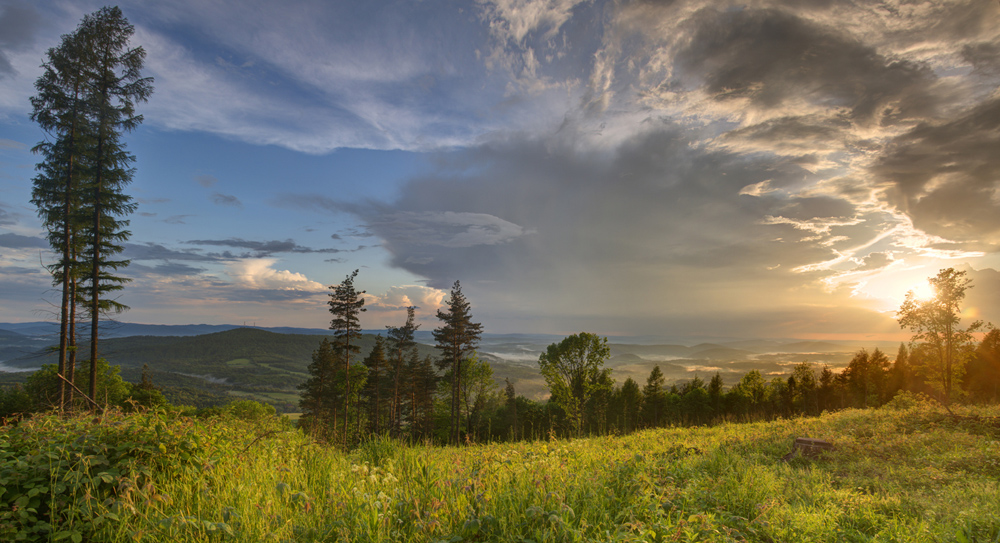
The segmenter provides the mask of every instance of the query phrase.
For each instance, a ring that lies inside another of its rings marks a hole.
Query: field
[[[347,454],[315,443],[277,418],[235,415],[201,420],[151,414],[60,419],[42,415],[0,434],[0,539],[82,541],[530,541],[535,543],[573,541],[1000,541],[1000,407],[956,408],[954,417],[935,406],[903,397],[884,409],[843,411],[818,417],[709,427],[650,430],[627,436],[444,448],[399,445],[389,440],[373,440]],[[782,461],[799,435],[820,438],[833,442],[837,449],[814,458],[798,456]]]

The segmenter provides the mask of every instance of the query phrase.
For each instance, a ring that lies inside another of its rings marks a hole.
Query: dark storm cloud
[[[689,45],[677,53],[676,62],[682,73],[681,84],[702,83],[707,92],[718,100],[745,98],[755,107],[770,109],[786,106],[790,100],[806,100],[829,107],[846,107],[852,120],[865,124],[875,122],[885,125],[905,119],[920,118],[934,114],[938,103],[927,89],[935,79],[930,67],[905,60],[892,60],[878,53],[874,48],[836,30],[813,23],[786,12],[773,9],[745,9],[721,11],[704,7],[690,21],[696,28]]]
[[[0,247],[4,247],[17,249],[22,248],[38,248],[45,249],[49,248],[49,244],[45,239],[37,237],[26,236],[10,233],[0,234]]]
[[[922,124],[895,139],[884,154],[871,169],[879,180],[888,184],[887,197],[892,204],[912,218],[915,226],[926,232],[949,239],[968,243],[970,248],[997,250],[1000,246],[1000,98],[995,98],[972,109],[962,116],[947,122]]]
[[[218,205],[224,205],[237,207],[241,208],[243,207],[242,203],[236,196],[232,195],[227,195],[216,192],[211,195],[212,202]]]
[[[850,128],[850,122],[836,117],[828,118],[812,115],[810,116],[788,116],[769,120],[743,128],[736,129],[725,133],[722,137],[722,142],[738,142],[745,141],[754,143],[759,149],[793,155],[843,149],[846,130]]]
[[[186,244],[230,247],[248,249],[254,252],[253,257],[258,258],[280,253],[330,253],[351,252],[348,250],[332,248],[315,249],[298,245],[297,243],[290,239],[282,241],[277,240],[267,241],[254,241],[235,238],[221,240],[193,240],[185,241]],[[248,253],[242,257],[252,256]]]
[[[789,280],[788,272],[777,272],[829,257],[829,250],[812,243],[795,242],[818,233],[804,232],[785,243],[773,241],[775,232],[761,218],[776,214],[837,216],[850,215],[852,208],[829,198],[796,199],[777,195],[741,196],[743,187],[768,180],[783,186],[810,180],[811,173],[781,158],[748,157],[698,147],[678,126],[663,122],[661,128],[630,139],[608,154],[582,153],[557,137],[537,139],[515,137],[442,157],[440,173],[409,182],[396,204],[347,204],[317,197],[298,198],[298,205],[354,214],[382,239],[393,265],[427,278],[430,287],[449,288],[456,278],[481,293],[489,292],[490,303],[505,304],[505,288],[516,288],[533,301],[527,311],[549,304],[547,311],[585,315],[603,308],[616,312],[631,304],[641,314],[649,315],[649,305],[665,304],[679,312],[699,294],[714,298],[744,282],[778,285]],[[714,302],[703,301],[686,312],[714,310]]]
[[[0,3],[0,77],[16,74],[8,58],[9,52],[18,51],[29,46],[33,43],[35,34],[40,22],[40,16],[30,4],[18,1],[5,1]]]
[[[988,76],[995,76],[1000,75],[1000,44],[989,42],[982,42],[964,46],[961,52],[963,59],[970,63],[973,67],[974,71],[980,74]]]

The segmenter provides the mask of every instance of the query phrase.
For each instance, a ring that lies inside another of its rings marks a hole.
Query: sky
[[[137,172],[127,191],[138,204],[126,249],[128,285],[118,300],[132,308],[120,320],[142,323],[326,327],[328,290],[357,268],[356,287],[366,291],[365,329],[403,324],[406,306],[415,305],[424,330],[437,326],[436,313],[457,280],[486,332],[823,339],[906,338],[894,318],[907,290],[920,289],[942,268],[962,269],[972,281],[963,316],[1000,322],[1000,6],[989,1],[693,0],[552,0],[396,1],[134,0],[118,4],[136,29],[131,43],[147,52],[144,74],[154,78],[154,95],[138,108],[145,122],[125,138]],[[54,260],[29,197],[36,162],[30,148],[49,137],[30,121],[30,100],[47,50],[103,4],[87,1],[0,1],[0,322],[52,320],[58,299],[44,266]]]

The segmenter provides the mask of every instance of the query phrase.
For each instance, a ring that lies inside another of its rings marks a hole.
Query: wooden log
[[[836,449],[833,444],[827,441],[819,439],[804,437],[797,437],[792,448],[801,450],[803,454],[810,456],[814,456],[823,451],[832,451]]]

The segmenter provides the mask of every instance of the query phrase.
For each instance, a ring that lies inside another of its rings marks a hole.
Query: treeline
[[[479,442],[628,432],[671,425],[694,425],[806,415],[850,407],[878,407],[903,391],[928,395],[947,405],[953,401],[996,402],[1000,397],[1000,330],[976,321],[966,328],[959,326],[959,304],[970,285],[963,273],[948,268],[929,280],[938,296],[919,302],[910,295],[897,315],[901,325],[915,332],[909,348],[902,343],[893,361],[879,349],[859,351],[842,371],[803,362],[793,367],[790,375],[766,377],[754,369],[727,389],[719,372],[706,381],[699,377],[668,386],[659,366],[654,367],[643,385],[630,378],[617,385],[610,370],[603,367],[610,354],[606,339],[582,332],[549,346],[538,362],[551,394],[546,401],[534,401],[518,395],[512,382],[500,389],[489,365],[474,356],[482,325],[472,322],[469,304],[456,281],[445,311],[437,312],[443,326],[433,331],[440,357],[418,357],[413,336],[416,328],[412,306],[402,327],[388,327],[387,334],[363,358],[356,346],[363,300],[353,286],[356,271],[330,294],[335,341],[325,341],[314,354],[310,380],[303,387],[301,425],[318,438],[347,446],[373,435],[446,443]],[[984,327],[988,330],[977,344],[972,334]]]

